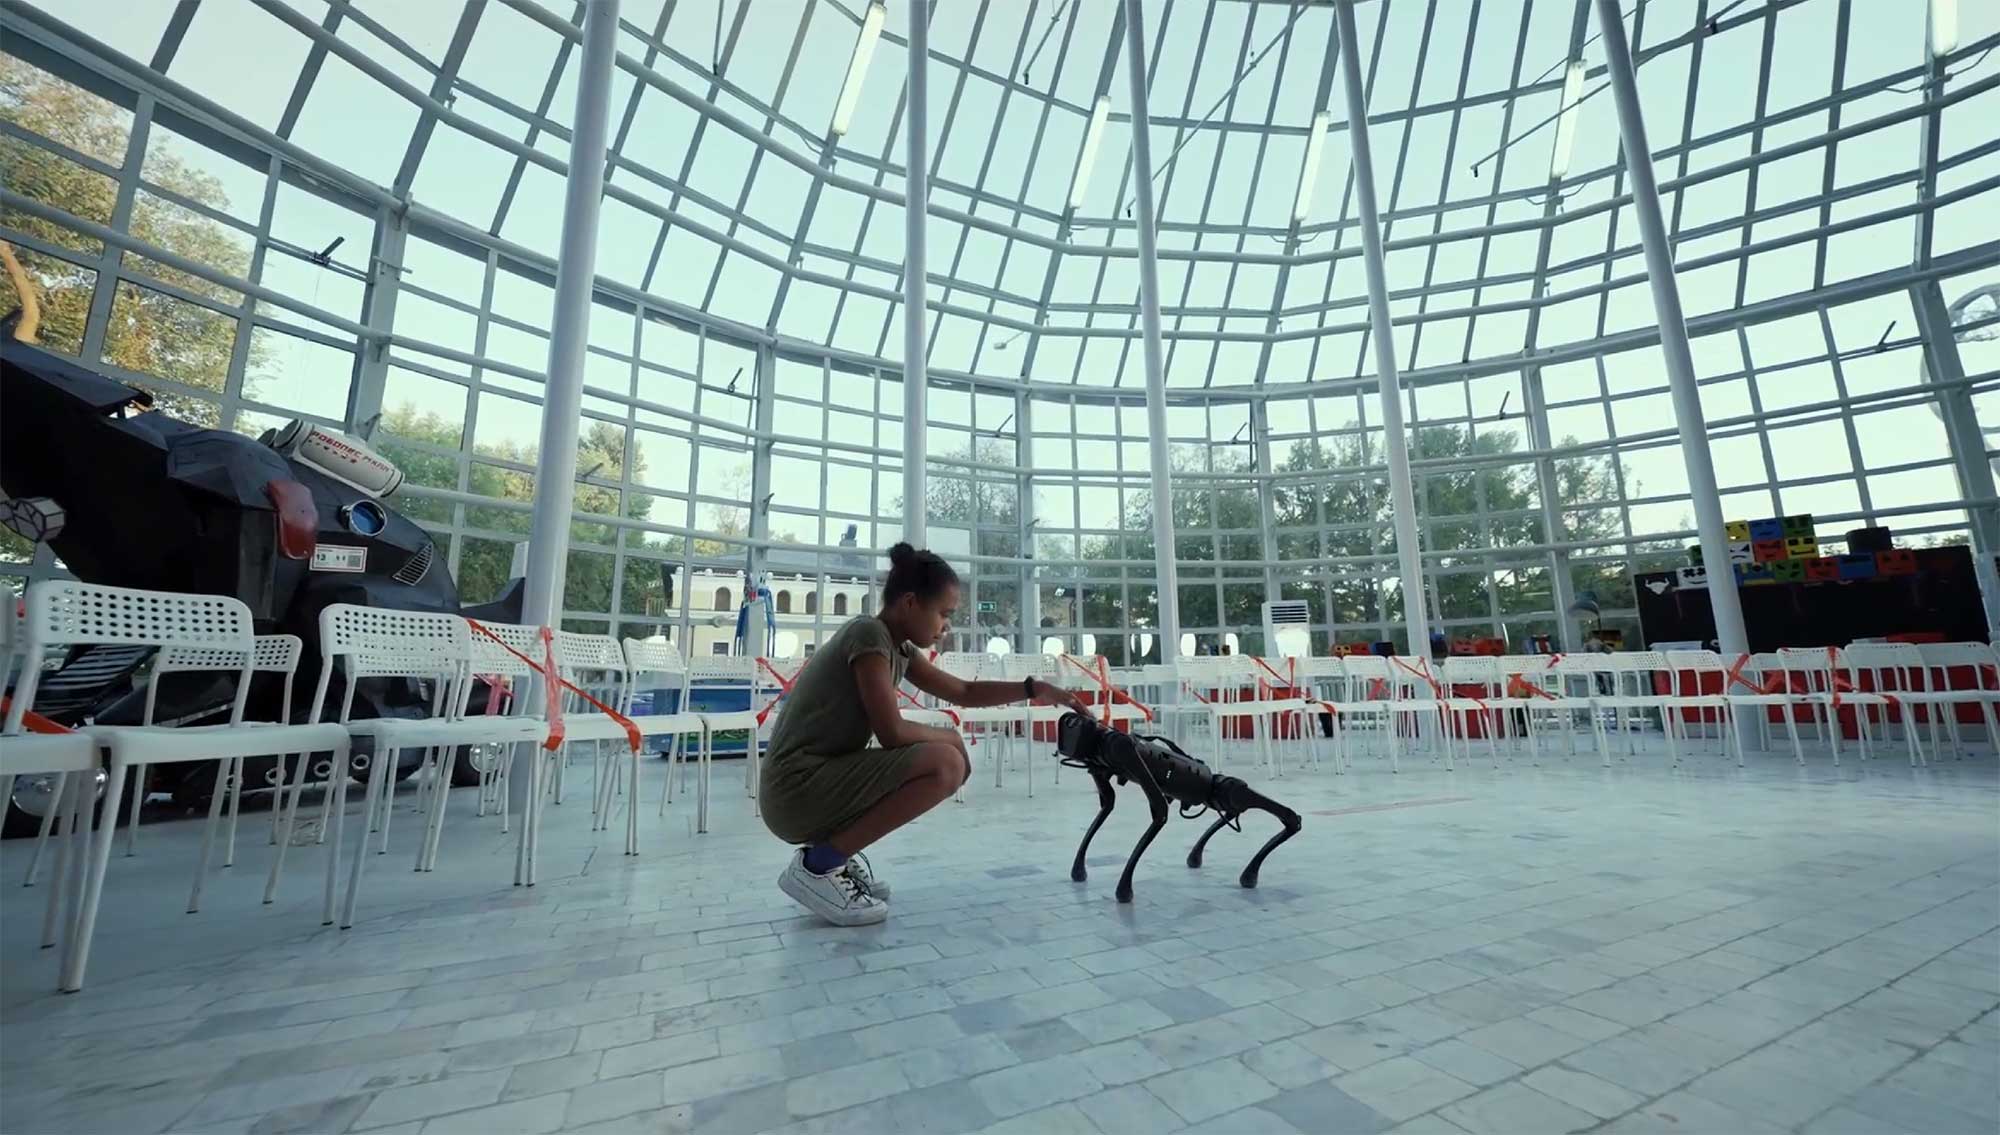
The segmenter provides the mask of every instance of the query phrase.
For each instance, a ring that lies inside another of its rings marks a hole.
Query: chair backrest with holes
[[[965,680],[975,680],[979,678],[989,656],[981,653],[959,652],[947,652],[940,654],[933,663],[942,671]]]
[[[1819,647],[1783,647],[1776,652],[1777,661],[1795,688],[1802,681],[1805,692],[1826,693],[1834,689],[1833,679],[1838,670],[1844,670],[1837,664],[1837,651]]]
[[[319,620],[322,660],[317,687],[312,700],[308,724],[321,721],[330,681],[337,664],[345,678],[345,691],[336,721],[347,722],[357,681],[374,678],[407,678],[437,682],[433,704],[443,712],[452,712],[459,704],[459,691],[466,681],[471,654],[470,632],[464,618],[454,615],[396,610],[347,604],[334,604],[322,609]]]
[[[48,648],[76,645],[108,644],[213,651],[234,660],[222,667],[239,673],[231,720],[240,720],[249,689],[248,679],[254,648],[254,629],[248,606],[234,597],[126,589],[66,580],[49,580],[30,585],[26,597],[24,666],[5,721],[4,732],[17,733],[27,709],[32,706],[41,671],[39,661]]]
[[[1715,690],[1704,689],[1704,679],[1710,674],[1727,675],[1719,653],[1704,650],[1675,650],[1663,652],[1666,664],[1672,676],[1672,695],[1676,697],[1711,697],[1729,693],[1726,676],[1722,678],[1722,684]]]
[[[1425,656],[1394,656],[1387,661],[1392,695],[1397,700],[1434,700],[1437,696],[1437,667]]]
[[[625,655],[616,640],[607,635],[557,631],[553,637],[559,671],[567,681],[586,690],[608,705],[621,709],[625,703],[628,678]],[[578,712],[595,712],[595,708],[585,703],[576,708]],[[582,699],[571,695],[576,702]]]
[[[625,704],[620,708],[629,712],[635,702],[642,675],[661,675],[669,679],[664,687],[674,692],[674,712],[686,712],[688,673],[686,663],[677,647],[671,642],[625,638],[622,644],[627,674]],[[654,713],[664,712],[664,707],[653,706]]]
[[[1341,667],[1345,677],[1343,700],[1355,702],[1391,700],[1394,693],[1394,683],[1391,678],[1391,666],[1387,658],[1372,654],[1354,654],[1341,659]]]
[[[1841,650],[1841,660],[1850,680],[1857,680],[1864,671],[1869,679],[1859,686],[1877,691],[1904,692],[1925,691],[1928,687],[1928,673],[1921,653],[1915,645],[1906,643],[1868,643],[1851,645]]]
[[[483,631],[475,630],[467,622],[467,667],[454,713],[462,717],[468,710],[474,679],[504,679],[510,682],[519,695],[510,699],[509,710],[512,715],[541,716],[547,712],[547,698],[529,694],[530,683],[539,680],[553,644],[544,644],[540,625],[482,622]]]
[[[1917,646],[1927,670],[1928,688],[1935,690],[1953,689],[1951,670],[1962,669],[1970,672],[1972,684],[1969,688],[1992,690],[2000,689],[2000,670],[1993,650],[1984,643],[1925,643]]]
[[[1609,655],[1622,692],[1634,697],[1647,698],[1663,696],[1656,683],[1655,676],[1668,671],[1665,655],[1657,651],[1625,651]]]
[[[1490,657],[1468,656],[1454,656],[1446,659],[1439,666],[1438,675],[1449,696],[1456,693],[1455,686],[1468,685],[1481,687],[1473,696],[1485,697],[1499,686],[1498,667],[1496,661]]]

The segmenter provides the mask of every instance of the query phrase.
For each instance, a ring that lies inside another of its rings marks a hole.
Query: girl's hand
[[[1054,685],[1044,680],[1035,679],[1034,686],[1033,704],[1045,706],[1059,706],[1081,713],[1088,714],[1089,708],[1069,690]]]

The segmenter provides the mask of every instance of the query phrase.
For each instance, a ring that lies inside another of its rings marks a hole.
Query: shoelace
[[[839,874],[849,882],[860,894],[874,898],[872,868],[865,856],[857,852],[843,867]]]

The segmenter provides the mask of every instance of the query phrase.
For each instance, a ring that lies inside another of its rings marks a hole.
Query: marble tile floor
[[[873,864],[897,889],[889,923],[844,931],[804,919],[773,885],[786,853],[751,814],[737,763],[717,764],[711,833],[694,837],[688,801],[654,819],[661,766],[647,767],[641,857],[621,856],[622,820],[600,837],[588,831],[586,789],[548,819],[541,886],[511,888],[512,842],[457,792],[436,873],[409,871],[419,824],[408,787],[399,796],[389,855],[373,858],[357,925],[343,933],[316,924],[322,848],[294,847],[280,903],[259,905],[267,848],[251,811],[235,868],[215,871],[199,916],[182,913],[200,825],[183,819],[149,822],[136,859],[113,858],[88,989],[56,996],[54,952],[35,949],[43,891],[21,889],[27,842],[0,848],[0,1131],[27,1133],[260,1132],[1174,1132],[1861,1132],[1992,1133],[2000,1123],[2000,776],[1991,754],[1931,765],[1756,757],[1741,770],[1710,756],[1667,768],[1654,743],[1615,765],[1469,761],[1452,773],[1419,758],[1253,780],[1307,815],[1305,831],[1267,862],[1260,890],[1239,889],[1234,875],[1271,828],[1260,818],[1216,837],[1202,871],[1182,865],[1200,822],[1172,821],[1139,871],[1135,904],[1115,904],[1110,891],[1145,810],[1130,790],[1093,847],[1089,882],[1067,879],[1069,854],[1095,806],[1085,778],[1038,769],[1036,798],[989,783],[878,846]]]

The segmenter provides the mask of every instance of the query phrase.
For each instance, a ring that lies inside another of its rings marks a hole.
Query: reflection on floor
[[[317,926],[320,848],[295,848],[279,904],[259,906],[267,848],[252,812],[235,868],[215,872],[199,916],[181,913],[200,825],[152,822],[134,859],[114,858],[87,990],[54,995],[55,958],[35,948],[42,893],[19,888],[28,843],[0,848],[0,1128],[41,1132],[632,1131],[1411,1132],[1995,1130],[2000,1108],[2000,780],[1991,754],[1932,763],[1753,757],[1744,770],[1707,755],[1669,769],[1655,739],[1605,770],[1590,759],[1439,764],[1411,757],[1393,777],[1380,759],[1258,781],[1306,815],[1306,830],[1267,863],[1259,891],[1233,881],[1264,829],[1218,835],[1202,871],[1181,864],[1200,824],[1174,821],[1140,870],[1133,905],[1111,899],[1118,866],[1144,820],[1134,792],[1097,839],[1090,882],[1070,883],[1067,859],[1095,804],[1087,782],[1040,765],[1033,800],[1017,772],[997,791],[982,770],[965,805],[950,805],[878,847],[873,863],[897,896],[887,925],[846,931],[811,923],[773,885],[786,854],[752,815],[738,764],[717,765],[711,834],[694,837],[688,800],[653,819],[662,768],[647,767],[643,856],[620,856],[623,822],[594,839],[584,789],[555,811],[545,831],[541,886],[510,888],[514,846],[458,792],[436,873],[412,874],[414,794],[401,792],[389,856],[374,858],[357,925],[345,933]]]

